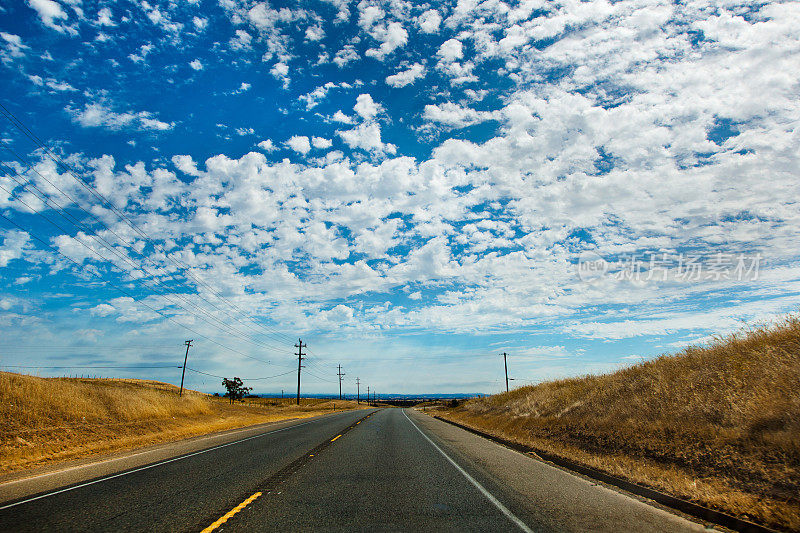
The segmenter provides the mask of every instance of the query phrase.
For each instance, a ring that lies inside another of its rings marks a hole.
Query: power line
[[[26,190],[31,186],[40,194],[33,194],[48,206],[52,208],[66,220],[85,233],[92,232],[89,236],[101,241],[102,246],[131,266],[134,270],[128,271],[116,265],[107,258],[102,256],[84,243],[76,236],[72,238],[80,243],[99,257],[117,267],[129,276],[137,270],[142,270],[151,277],[151,281],[164,288],[161,292],[156,287],[152,288],[173,304],[190,314],[230,335],[238,337],[248,342],[277,351],[284,350],[262,342],[253,340],[202,308],[196,306],[197,310],[207,316],[213,323],[197,315],[187,308],[171,299],[167,292],[191,306],[195,305],[181,294],[175,293],[168,287],[152,272],[148,270],[145,266],[134,263],[130,257],[122,253],[103,237],[97,234],[93,229],[85,227],[82,223],[67,213],[64,207],[56,203],[55,209],[51,204],[52,200],[45,193],[29,180],[29,183],[23,183],[10,174],[11,178]],[[36,214],[45,219],[65,234],[70,234],[67,230],[42,213],[37,211],[12,192],[0,186],[5,191],[15,200],[23,204]],[[0,164],[7,173],[11,174],[6,166]],[[216,323],[222,324],[221,328]]]
[[[116,365],[112,366],[105,365],[101,366],[89,365],[50,365],[46,366],[38,365],[8,365],[0,364],[0,368],[23,368],[46,369],[134,369],[166,369],[181,368],[181,365],[172,365],[166,366],[162,365],[154,366],[133,366],[129,365],[125,366],[120,366]]]
[[[91,273],[104,281],[125,295],[171,322],[227,350],[238,354],[244,357],[256,360],[268,364],[273,364],[268,361],[263,360],[229,347],[205,335],[186,325],[179,322],[161,311],[154,308],[132,294],[118,285],[110,281],[100,274],[92,271]],[[61,252],[48,243],[38,235],[9,218],[0,212],[0,218],[4,219],[19,229],[27,233],[56,253],[71,262],[79,268],[83,268],[81,264]]]
[[[147,241],[154,249],[162,252],[165,258],[186,271],[186,275],[191,278],[197,283],[205,286],[222,301],[241,313],[247,315],[240,307],[226,299],[210,285],[194,276],[189,270],[188,266],[180,264],[165,251],[154,243],[152,239],[123,213],[119,210],[103,195],[84,180],[76,176],[72,168],[48,147],[7,108],[0,102],[0,111],[7,120],[46,153],[52,161],[59,165],[76,181],[85,189],[118,216],[124,222]],[[278,331],[263,324],[256,323],[252,318],[248,317],[253,323],[266,331],[270,331],[291,343],[290,337]]]

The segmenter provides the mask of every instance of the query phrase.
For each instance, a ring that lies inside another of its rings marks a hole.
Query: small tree
[[[243,386],[243,382],[239,377],[235,377],[232,379],[223,378],[222,383],[227,390],[225,396],[229,397],[230,403],[242,399],[248,392],[252,390],[252,387],[247,387]]]

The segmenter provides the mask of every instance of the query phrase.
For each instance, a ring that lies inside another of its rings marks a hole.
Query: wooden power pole
[[[339,398],[341,401],[342,397],[342,382],[343,376],[347,374],[345,374],[341,372],[341,364],[339,364],[338,367],[338,373],[337,373],[339,381]]]
[[[357,388],[357,404],[360,404],[360,380],[357,376],[356,380]]]
[[[300,394],[301,372],[303,355],[302,349],[308,345],[304,344],[301,339],[298,339],[298,344],[295,344],[295,347],[298,348],[297,357],[298,355],[298,362],[297,385],[297,405],[300,405]]]
[[[509,381],[507,369],[507,353],[502,353],[502,354],[504,358],[505,380],[506,386],[506,391],[509,392],[509,385],[508,383]]]
[[[189,348],[191,347],[193,340],[188,340],[184,342],[186,346],[185,358],[182,372],[182,376],[179,396],[183,397],[182,394],[184,383],[186,364],[187,364]]]

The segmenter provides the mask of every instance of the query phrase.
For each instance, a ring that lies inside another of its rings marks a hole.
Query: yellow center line
[[[242,510],[263,494],[261,492],[257,492],[248,498],[224,515],[207,527],[200,533],[210,533],[218,528],[229,519]]]
[[[340,433],[339,435],[338,435],[332,439],[331,438],[331,442],[335,441],[336,440],[342,436]]]

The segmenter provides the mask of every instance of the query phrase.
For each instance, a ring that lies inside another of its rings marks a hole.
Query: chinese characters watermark
[[[579,278],[584,281],[590,281],[606,277],[619,281],[645,282],[656,281],[698,282],[703,281],[753,281],[758,279],[763,257],[760,253],[747,254],[743,253],[727,253],[719,252],[711,254],[680,253],[676,254],[661,253],[647,254],[631,254],[609,261],[592,252],[586,252],[580,256],[576,266]]]

